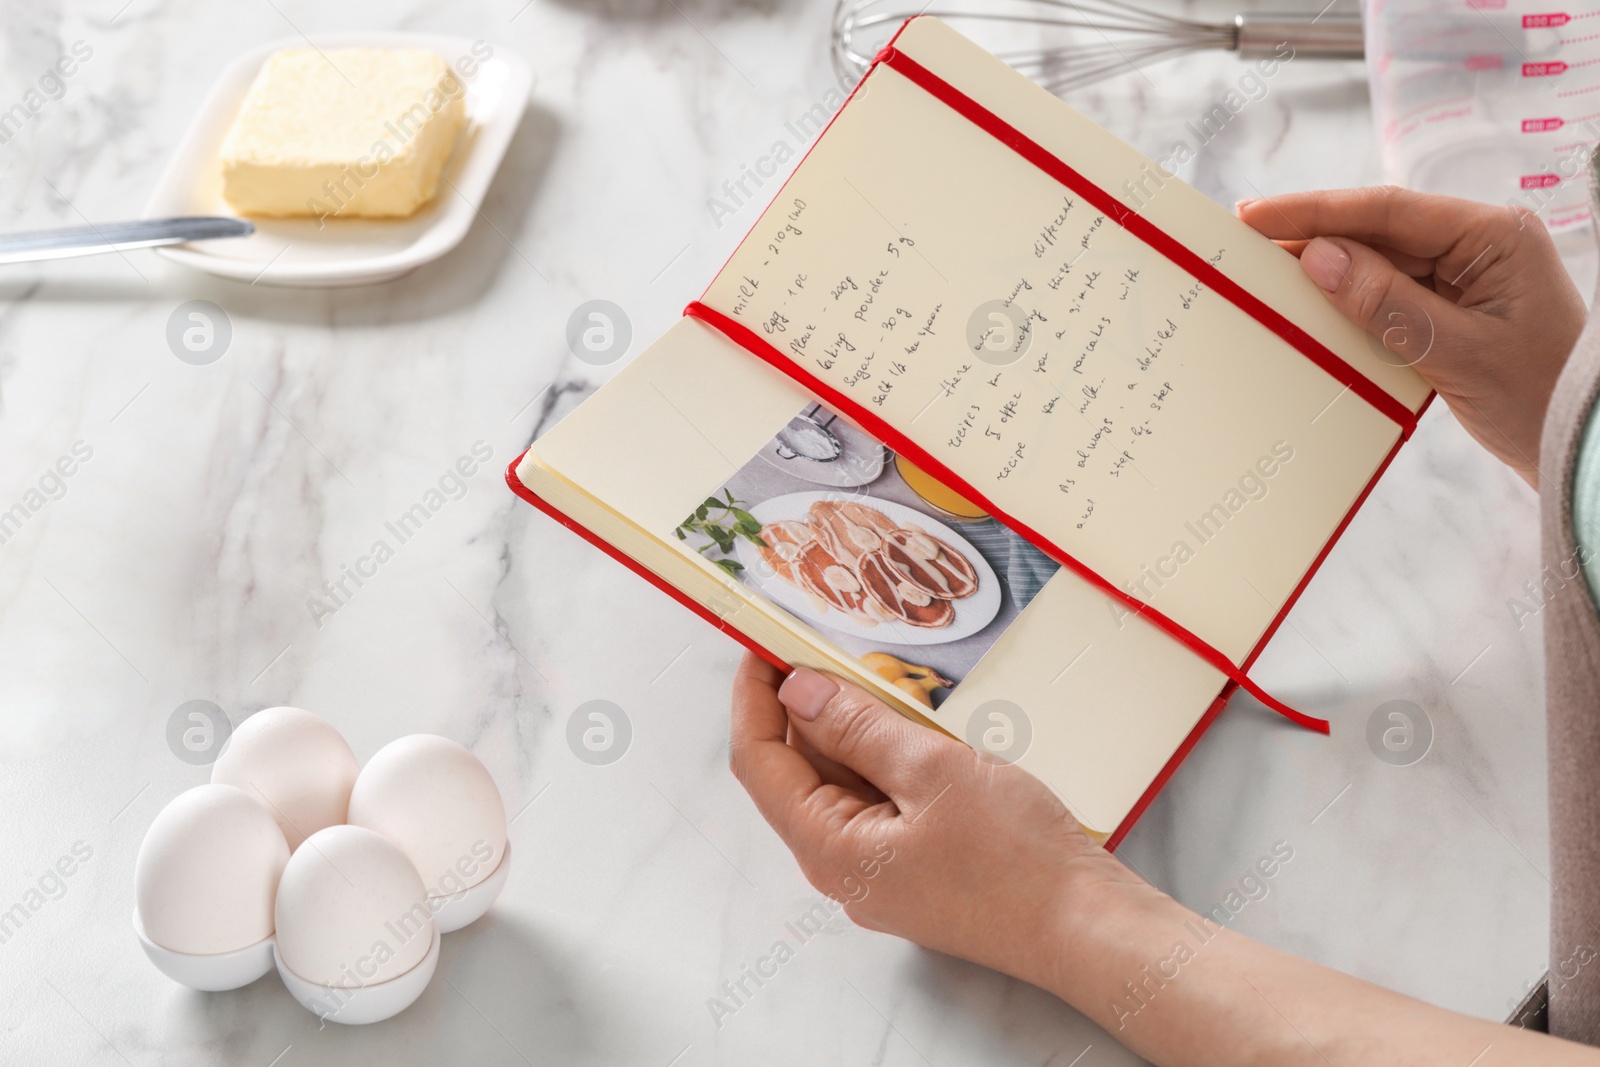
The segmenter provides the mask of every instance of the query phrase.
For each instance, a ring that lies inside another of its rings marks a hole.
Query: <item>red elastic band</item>
[[[1409,439],[1417,424],[1416,415],[1316,339],[1228,277],[1223,272],[990,111],[892,45],[880,52],[875,62],[895,70],[1083,198],[1097,210],[1118,222],[1123,228],[1260,323],[1400,427],[1403,438]]]
[[[718,330],[740,347],[801,384],[830,407],[850,417],[862,429],[895,448],[897,452],[981,508],[1055,560],[1128,609],[1130,613],[1165,631],[1268,707],[1298,725],[1325,734],[1331,732],[1329,722],[1299,712],[1266,693],[1226,656],[1182,625],[1119,588],[1036,531],[1010,516],[934,457],[873,412],[849,398],[787,356],[747,326],[697,300],[686,307],[684,313]]]

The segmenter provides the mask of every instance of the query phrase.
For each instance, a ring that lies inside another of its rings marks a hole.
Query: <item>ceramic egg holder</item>
[[[207,955],[180,952],[159,945],[148,936],[136,904],[132,925],[146,955],[162,973],[188,988],[212,992],[236,989],[252,983],[275,968],[288,991],[305,1008],[323,1019],[344,1024],[366,1024],[390,1018],[416,1002],[431,981],[440,955],[441,935],[461,929],[484,915],[502,891],[509,873],[511,845],[506,839],[496,869],[471,886],[449,894],[425,896],[424,902],[432,917],[431,943],[421,960],[401,974],[381,982],[362,981],[325,985],[303,978],[286,965],[278,945],[278,931],[245,948]],[[297,711],[285,708],[256,713]],[[188,794],[182,794],[167,806],[171,807]]]

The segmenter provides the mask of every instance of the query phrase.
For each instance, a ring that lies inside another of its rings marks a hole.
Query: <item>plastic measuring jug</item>
[[[1520,204],[1538,212],[1552,231],[1563,232],[1587,223],[1591,212],[1585,171],[1589,152],[1600,139],[1600,3],[1591,10],[1553,0],[1366,0],[1364,18],[1371,95],[1386,180],[1411,188],[1496,203]]]

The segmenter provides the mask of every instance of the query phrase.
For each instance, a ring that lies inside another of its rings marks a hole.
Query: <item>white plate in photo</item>
[[[487,60],[478,60],[472,39],[442,35],[386,32],[319,37],[310,41],[316,48],[425,48],[438,53],[462,79],[467,91],[467,119],[443,172],[435,199],[407,219],[253,218],[257,230],[249,236],[159,248],[158,253],[187,266],[224,277],[255,283],[299,287],[333,287],[372,284],[398,277],[454,249],[473,225],[492,179],[521,120],[532,84],[532,69],[508,49],[496,46]],[[244,96],[266,59],[280,49],[306,46],[299,38],[278,41],[249,52],[226,69],[202,104],[145,207],[146,218],[187,215],[239,216],[222,198],[219,150]],[[464,55],[478,62],[475,74],[466,78],[455,64]]]
[[[814,598],[767,569],[758,547],[741,539],[735,552],[744,568],[742,574],[763,596],[819,629],[883,644],[914,646],[943,644],[973,635],[989,624],[997,615],[1003,601],[999,579],[984,557],[963,537],[937,518],[896,502],[871,498],[856,501],[878,510],[899,526],[917,526],[964,556],[973,565],[979,588],[969,597],[953,602],[955,617],[948,627],[929,629],[891,621],[869,626],[818,603]],[[824,492],[801,492],[773,498],[748,508],[752,516],[764,524],[784,520],[805,521],[808,509],[815,502],[840,498],[835,494]]]
[[[841,488],[851,488],[870,484],[882,474],[886,461],[886,450],[883,444],[820,405],[815,405],[795,416],[774,439],[757,454],[760,459],[776,469],[803,481]]]

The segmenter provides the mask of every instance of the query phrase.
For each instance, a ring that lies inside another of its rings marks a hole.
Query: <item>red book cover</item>
[[[1399,426],[1397,439],[1243,662],[1237,665],[1199,637],[1095,572],[1038,532],[1004,512],[977,489],[864,404],[817,377],[736,318],[698,300],[685,311],[715,329],[756,358],[789,376],[818,400],[989,513],[1050,557],[1144,620],[1155,624],[1229,678],[1217,697],[1108,839],[1107,848],[1115,848],[1222,710],[1235,690],[1243,687],[1269,707],[1301,725],[1326,732],[1327,724],[1284,705],[1252,683],[1247,673],[1414,428],[1431,393],[1414,413],[1324,345],[1179,241],[1078,172],[984,106],[896,47],[892,39],[857,87],[857,92],[881,65],[914,83],[1058,182],[1278,336],[1356,396]],[[511,490],[613,557],[772,664],[787,671],[783,661],[650,570],[539,497],[516,475],[521,456],[506,473]],[[834,120],[850,106],[854,91]],[[826,128],[811,149],[828,137]]]

